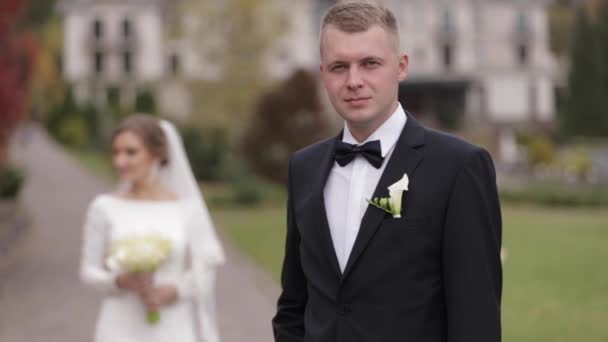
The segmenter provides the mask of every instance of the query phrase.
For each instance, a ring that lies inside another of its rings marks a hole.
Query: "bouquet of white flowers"
[[[168,258],[172,250],[172,241],[160,234],[153,234],[136,235],[115,241],[111,248],[110,254],[106,262],[110,269],[134,273],[141,272],[153,272],[158,269],[163,262]],[[160,319],[160,313],[157,311],[151,311],[147,313],[147,321],[152,324],[158,323]]]

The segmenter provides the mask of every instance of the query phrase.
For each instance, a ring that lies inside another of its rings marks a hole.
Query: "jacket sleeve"
[[[485,150],[477,149],[471,154],[455,179],[448,204],[443,236],[443,253],[442,260],[446,302],[447,342],[501,342],[501,315],[502,269],[500,257],[502,227],[500,206],[497,191],[495,170],[490,156]]]
[[[304,322],[304,315],[307,299],[307,281],[301,265],[299,246],[300,246],[300,237],[296,222],[294,215],[293,186],[294,178],[291,159],[289,165],[288,188],[287,219],[287,228],[285,254],[283,263],[281,280],[282,286],[282,292],[278,300],[277,313],[272,322],[274,336],[276,342],[300,342],[304,340],[305,331]]]

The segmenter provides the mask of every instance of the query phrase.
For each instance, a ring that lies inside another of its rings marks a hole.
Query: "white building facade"
[[[394,11],[400,24],[402,50],[410,56],[409,78],[401,85],[400,98],[408,109],[420,117],[437,117],[448,123],[454,120],[472,123],[481,122],[507,127],[550,122],[554,119],[557,64],[548,47],[547,0],[384,0],[385,4]],[[182,18],[184,36],[167,39],[166,34],[166,0],[65,0],[62,7],[65,17],[64,75],[66,79],[76,86],[78,96],[108,97],[98,90],[119,87],[125,102],[132,101],[138,88],[162,85],[162,91],[156,91],[161,106],[184,115],[189,113],[189,92],[179,80],[185,78],[213,79],[222,76],[217,61],[201,55],[200,43],[212,42],[213,34],[201,35],[200,25],[207,25],[189,14]],[[268,54],[268,74],[275,79],[287,78],[297,67],[318,71],[318,45],[319,23],[324,12],[336,0],[311,0],[285,1],[277,0],[275,4],[287,21],[286,30]]]
[[[85,1],[62,2],[61,7],[64,17],[64,41],[63,70],[64,78],[73,86],[78,99],[93,99],[105,104],[110,96],[105,90],[119,94],[119,101],[123,103],[133,101],[137,89],[145,88],[160,81],[168,73],[170,57],[166,53],[163,38],[163,25],[160,13],[159,1]]]
[[[63,74],[66,81],[72,85],[77,99],[83,102],[92,101],[102,106],[118,98],[119,103],[127,107],[134,103],[138,91],[147,90],[152,92],[162,113],[177,118],[187,117],[192,111],[191,93],[187,87],[187,80],[216,80],[222,76],[221,57],[214,55],[214,44],[230,44],[230,42],[215,42],[220,36],[213,34],[213,18],[201,18],[192,13],[175,11],[180,18],[171,17],[167,12],[178,8],[177,1],[165,0],[64,0],[59,4],[64,20]],[[316,67],[318,60],[316,53],[308,48],[317,44],[316,30],[312,17],[315,12],[315,1],[300,1],[292,3],[279,0],[272,5],[287,19],[286,31],[280,34],[277,43],[267,54],[267,72],[270,78],[279,80],[289,77],[295,69]],[[171,19],[178,28],[179,36],[168,34]],[[211,1],[213,5],[223,6],[220,0],[216,4]]]

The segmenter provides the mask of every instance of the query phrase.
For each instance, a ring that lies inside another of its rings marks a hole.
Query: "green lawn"
[[[286,220],[284,207],[274,205],[257,208],[210,208],[211,214],[216,224],[231,237],[234,242],[242,249],[251,256],[267,271],[278,281],[280,278],[280,270],[284,251],[285,229],[285,224]]]
[[[503,317],[503,335],[505,341],[510,342],[608,341],[608,255],[608,209],[553,209],[524,206],[503,206],[504,228],[504,245],[507,251],[507,257],[504,264]],[[245,252],[249,254],[278,281],[284,246],[285,211],[281,205],[271,205],[260,208],[238,209],[219,208],[212,209],[212,214],[217,223]]]
[[[504,211],[504,245],[509,252],[504,267],[503,318],[505,341],[523,342],[528,341],[608,341],[608,271],[606,264],[608,257],[608,209],[551,209],[523,207],[507,207]]]

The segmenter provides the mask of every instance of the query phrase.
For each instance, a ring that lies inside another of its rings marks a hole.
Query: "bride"
[[[197,186],[179,136],[174,126],[168,122],[142,114],[136,114],[126,119],[115,131],[112,138],[112,163],[121,183],[114,193],[98,195],[89,206],[85,224],[80,275],[83,282],[105,294],[99,313],[95,335],[95,342],[168,341],[193,342],[197,341],[218,342],[219,338],[214,302],[215,269],[224,262],[224,255],[202,196]],[[120,271],[108,262],[113,247],[118,241],[151,233],[162,236],[172,244],[170,254],[153,273]],[[159,312],[160,318],[154,325],[146,320],[146,312]]]

